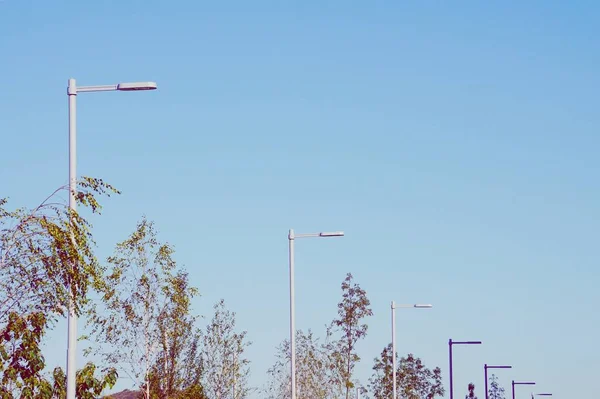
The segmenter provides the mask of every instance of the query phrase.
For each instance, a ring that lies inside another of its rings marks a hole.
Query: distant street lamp
[[[453,355],[452,346],[455,345],[478,345],[483,343],[480,341],[454,341],[450,338],[448,344],[449,346],[449,373],[450,379],[449,377],[450,383],[450,399],[453,399]]]
[[[487,370],[490,369],[510,369],[513,367],[511,366],[492,366],[485,364],[484,365],[485,387],[485,399],[489,399],[488,388],[488,375]]]
[[[296,366],[295,362],[296,358],[295,331],[295,319],[294,274],[294,259],[295,255],[294,248],[295,239],[300,238],[316,238],[339,237],[344,236],[344,232],[340,231],[332,232],[325,232],[302,234],[295,234],[293,229],[290,229],[288,234],[289,246],[289,252],[290,294],[290,329],[291,369],[291,399],[296,399]]]
[[[515,385],[534,385],[537,383],[533,382],[515,382],[513,379],[512,382],[512,399],[515,399]]]
[[[395,310],[397,308],[432,308],[432,304],[423,304],[403,305],[405,304],[397,305],[393,300],[391,303],[392,327],[392,350],[393,386],[393,399],[397,399],[396,366],[396,347]]]
[[[69,135],[69,209],[76,212],[76,194],[77,190],[76,159],[76,101],[78,93],[109,91],[134,91],[153,90],[157,89],[157,84],[153,82],[122,83],[111,85],[87,86],[76,86],[76,79],[69,79],[67,92],[68,98],[69,124],[68,123]],[[67,377],[66,399],[75,399],[76,389],[76,354],[77,332],[77,319],[71,294],[68,311]]]

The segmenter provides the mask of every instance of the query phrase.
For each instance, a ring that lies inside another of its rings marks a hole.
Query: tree
[[[78,316],[89,310],[88,292],[93,291],[104,293],[108,290],[104,277],[104,269],[97,261],[93,252],[94,243],[89,222],[78,213],[70,210],[60,198],[60,193],[70,191],[67,185],[56,190],[33,210],[22,208],[11,211],[6,210],[7,199],[0,199],[0,373],[2,381],[0,392],[2,398],[41,398],[60,397],[61,380],[50,383],[42,374],[46,363],[39,347],[42,338],[60,316],[65,316],[70,302],[74,307],[75,312]],[[84,177],[77,183],[78,189],[75,197],[78,204],[91,209],[93,213],[100,213],[101,208],[96,196],[120,193],[115,188],[99,179]],[[90,372],[94,366],[90,364],[78,372],[77,390],[85,397],[86,392],[95,392],[113,384],[117,373],[113,370],[105,370],[106,374],[97,381]],[[60,376],[61,369],[55,369],[55,376]],[[92,387],[86,383],[99,382]]]
[[[474,392],[475,389],[475,385],[473,383],[469,383],[468,386],[468,393],[465,397],[465,399],[477,399],[477,397]]]
[[[490,399],[505,399],[505,389],[499,385],[498,380],[498,378],[494,375],[496,374],[492,374],[489,379],[490,383],[490,387],[488,392],[489,396]]]
[[[431,370],[424,366],[420,358],[416,358],[412,353],[398,360],[398,356],[396,353],[397,365],[398,363],[396,378],[398,396],[408,399],[434,399],[435,397],[444,395],[444,389],[442,385],[441,369],[437,367]],[[392,396],[393,388],[393,381],[392,344],[388,344],[383,350],[380,356],[374,360],[375,363],[373,367],[374,373],[370,380],[370,387],[376,399],[388,398]]]
[[[189,315],[189,300],[197,294],[197,290],[189,286],[186,274],[178,270],[173,256],[174,250],[170,245],[159,241],[153,223],[144,218],[137,225],[136,230],[125,240],[117,245],[115,254],[107,259],[112,268],[106,282],[112,289],[105,294],[89,320],[96,346],[86,351],[98,353],[109,364],[120,368],[139,386],[143,386],[144,397],[150,399],[151,376],[155,388],[173,392],[193,386],[197,378],[199,360],[190,349],[196,348],[197,339],[192,328],[195,318]],[[184,359],[186,355],[192,356],[190,364],[186,364]],[[161,344],[163,349],[160,358],[158,351]]]
[[[42,372],[45,366],[45,362],[39,345],[45,330],[47,321],[45,315],[40,312],[32,313],[28,315],[21,316],[15,312],[11,312],[8,317],[8,322],[1,332],[2,345],[0,349],[0,357],[2,361],[0,365],[1,382],[0,389],[0,398],[25,398],[37,396],[50,397],[52,393],[52,385],[43,377]]]
[[[337,370],[332,366],[327,350],[327,345],[320,343],[311,330],[305,334],[300,329],[296,333],[296,359],[297,393],[297,399],[328,399],[340,397],[340,384],[331,384],[330,381],[337,379],[331,376]],[[268,399],[291,398],[290,381],[290,363],[291,353],[289,340],[284,340],[277,348],[275,364],[268,371],[269,381],[264,393]]]
[[[205,398],[203,388],[201,384],[202,370],[202,363],[200,343],[201,333],[195,326],[196,317],[190,315],[190,303],[188,273],[179,272],[166,287],[165,294],[168,298],[165,309],[157,319],[160,339],[160,351],[157,355],[149,377],[151,397],[161,398],[180,399],[189,397],[199,399]]]
[[[392,349],[392,344],[388,344],[382,351],[379,357],[375,358],[373,368],[374,372],[373,376],[369,379],[369,388],[373,393],[375,399],[390,399],[393,395],[393,372]],[[398,360],[398,356],[396,353],[396,360]]]
[[[224,300],[222,299],[214,305],[214,315],[203,336],[202,358],[203,362],[203,383],[207,396],[211,399],[222,399],[226,398],[243,399],[248,397],[250,390],[248,383],[250,361],[243,357],[244,350],[252,343],[246,340],[247,331],[239,333],[235,331],[236,326],[235,313],[226,309]]]
[[[444,389],[442,384],[441,369],[437,367],[431,370],[424,366],[420,358],[416,358],[413,354],[408,354],[407,357],[401,358],[399,368],[397,372],[398,383],[398,391],[401,392],[401,396],[408,399],[432,399],[438,396],[444,396]]]
[[[59,196],[63,192],[68,192],[68,185],[57,189],[33,210],[22,208],[11,211],[5,209],[8,200],[0,198],[0,324],[6,323],[10,312],[25,314],[40,312],[46,314],[48,323],[65,314],[71,299],[78,316],[89,302],[87,294],[91,290],[105,292],[107,288],[104,279],[104,269],[97,261],[93,252],[94,243],[89,222],[77,213],[69,209]],[[85,207],[89,207],[95,213],[100,213],[101,207],[95,196],[120,192],[115,188],[99,179],[84,177],[78,182],[77,203]]]
[[[113,387],[118,379],[118,374],[115,368],[103,369],[103,375],[99,378],[95,377],[96,367],[93,363],[88,362],[84,367],[76,372],[76,398],[81,399],[95,399],[99,397],[105,389]],[[66,376],[61,367],[56,367],[53,373],[53,394],[52,399],[62,399],[66,398]]]
[[[0,370],[1,374],[0,397],[4,399],[23,398],[51,399],[61,399],[66,397],[66,377],[64,371],[59,367],[54,369],[52,383],[41,374],[46,364],[40,348],[40,343],[45,331],[46,321],[45,315],[41,313],[33,313],[22,317],[11,311],[7,325],[0,332],[0,339],[3,343],[0,347]],[[103,374],[98,379],[95,375],[96,367],[93,363],[87,363],[83,369],[76,371],[76,397],[84,399],[93,399],[97,397],[107,388],[112,388],[116,382],[118,374],[114,368],[102,370]]]
[[[358,284],[353,282],[353,277],[351,273],[348,273],[341,286],[342,292],[342,299],[338,306],[338,318],[334,319],[328,331],[328,337],[332,337],[336,332],[342,336],[337,340],[331,341],[329,349],[331,354],[334,367],[338,369],[340,374],[340,380],[346,392],[345,397],[349,399],[351,390],[354,386],[352,379],[353,372],[355,365],[361,360],[356,351],[356,345],[359,340],[365,338],[368,330],[367,324],[363,323],[363,319],[373,315],[366,293]]]

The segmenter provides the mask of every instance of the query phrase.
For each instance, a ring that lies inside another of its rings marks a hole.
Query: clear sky
[[[427,366],[440,366],[448,386],[448,339],[484,341],[480,347],[455,348],[455,396],[462,399],[471,380],[483,399],[483,364],[512,364],[514,369],[497,373],[510,397],[510,379],[533,380],[557,398],[587,397],[600,369],[600,301],[598,261],[599,185],[600,6],[594,1],[532,1],[528,2],[308,1],[301,2],[106,1],[102,2],[2,0],[0,4],[0,196],[10,196],[13,206],[33,206],[67,179],[67,78],[74,77],[81,86],[145,80],[158,81],[159,91],[140,93],[97,93],[78,96],[78,174],[100,177],[122,189],[123,195],[105,202],[104,216],[93,219],[101,259],[110,254],[115,243],[127,237],[143,214],[156,221],[162,238],[176,245],[178,261],[187,268],[203,296],[194,302],[194,310],[210,318],[212,304],[223,297],[253,342],[247,354],[252,363],[252,385],[263,385],[276,345],[289,334],[287,231],[345,230],[346,238],[297,241],[297,327],[321,333],[335,315],[342,279],[349,270],[369,295],[374,312],[367,337],[358,347],[362,359],[356,374],[366,384],[375,357],[390,340],[390,301],[434,303],[434,310],[398,310],[398,351],[421,357]],[[51,335],[46,354],[49,365],[65,365],[65,322]],[[529,398],[530,388],[519,386],[517,398]]]

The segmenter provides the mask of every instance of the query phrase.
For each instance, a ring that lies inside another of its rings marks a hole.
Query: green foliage
[[[41,374],[45,366],[45,361],[41,353],[39,345],[47,324],[47,319],[43,313],[38,312],[23,316],[19,316],[16,312],[10,312],[6,326],[0,332],[1,345],[0,350],[0,375],[2,375],[0,389],[0,398],[34,397],[36,395],[49,394],[53,391],[51,385],[45,380]]]
[[[366,293],[358,284],[353,281],[353,277],[349,272],[341,284],[342,294],[342,299],[338,305],[338,315],[327,328],[325,342],[321,343],[310,330],[307,335],[300,331],[296,331],[296,372],[297,394],[298,399],[337,399],[343,397],[349,398],[352,390],[355,385],[352,379],[352,374],[355,366],[360,359],[356,352],[356,343],[365,337],[368,329],[363,319],[373,314]],[[275,364],[268,370],[269,380],[263,391],[268,399],[282,399],[291,397],[290,386],[290,361],[291,355],[290,344],[288,340],[284,340],[277,348]]]
[[[118,376],[116,369],[110,368],[102,370],[103,374],[100,378],[95,377],[96,367],[93,363],[89,362],[81,369],[76,372],[76,397],[79,399],[95,399],[99,397],[105,389],[113,387],[116,383]],[[66,398],[66,376],[62,368],[56,368],[53,373],[54,383],[54,394],[53,398],[62,399]]]
[[[203,364],[203,384],[209,397],[214,398],[220,398],[231,397],[235,386],[235,399],[243,399],[248,397],[250,390],[248,383],[250,361],[243,357],[244,351],[252,343],[246,340],[247,331],[236,332],[235,313],[226,309],[224,300],[220,300],[214,307],[214,315],[203,336],[202,360]]]
[[[164,311],[160,314],[157,321],[160,337],[160,349],[148,378],[151,394],[159,398],[182,398],[193,394],[204,395],[201,383],[202,371],[202,364],[200,343],[201,335],[200,331],[195,327],[196,317],[190,315],[190,300],[196,291],[189,287],[188,274],[180,271],[175,276],[169,276],[168,283],[163,289],[167,299]],[[203,396],[194,396],[198,398]]]
[[[431,399],[444,396],[444,389],[442,384],[441,369],[437,367],[431,370],[424,366],[420,358],[415,357],[413,354],[409,354],[405,357],[399,359],[396,353],[397,365],[396,376],[397,390],[399,397],[407,399]],[[392,344],[390,344],[383,349],[380,357],[374,359],[374,373],[370,380],[370,388],[373,393],[375,399],[386,399],[392,396],[393,390],[393,377]]]
[[[356,345],[358,341],[365,338],[368,330],[368,325],[362,321],[367,317],[373,315],[366,293],[357,283],[354,283],[352,274],[348,273],[341,285],[342,293],[342,299],[338,306],[338,318],[333,320],[328,331],[328,337],[333,337],[336,333],[340,335],[339,340],[334,340],[330,343],[329,348],[334,366],[339,371],[340,381],[343,385],[346,391],[346,399],[349,399],[351,390],[354,386],[352,379],[353,372],[355,365],[361,360],[356,351]]]
[[[77,315],[81,313],[83,307],[88,304],[87,294],[90,289],[102,292],[107,289],[103,276],[103,269],[98,263],[93,253],[94,242],[91,232],[91,225],[76,212],[71,211],[58,197],[61,192],[68,192],[68,187],[61,187],[44,200],[40,205],[31,210],[21,208],[11,211],[4,209],[7,203],[6,199],[0,199],[0,324],[6,323],[8,314],[12,311],[22,314],[33,312],[42,312],[50,319],[65,315],[71,294]],[[77,202],[85,207],[90,207],[94,213],[99,213],[101,208],[95,196],[119,193],[115,188],[98,179],[84,177],[78,184]]]
[[[190,299],[199,293],[196,289],[189,286],[188,275],[178,268],[173,258],[174,250],[170,244],[159,242],[153,222],[143,218],[137,225],[135,231],[125,240],[117,245],[114,255],[108,258],[111,268],[106,280],[111,289],[106,291],[102,301],[91,313],[89,320],[96,346],[87,351],[99,354],[108,364],[118,367],[141,387],[146,398],[158,395],[165,397],[200,388],[201,361],[198,348],[199,332],[194,329],[196,318],[190,314]]]
[[[341,393],[338,384],[330,384],[332,373],[336,373],[336,369],[331,365],[327,350],[327,345],[320,343],[318,338],[315,338],[313,332],[309,330],[306,334],[299,329],[296,333],[296,357],[297,399],[323,399],[338,398]],[[291,353],[289,340],[284,340],[277,348],[275,364],[268,370],[269,382],[264,392],[267,399],[281,399],[290,397],[290,363]]]
[[[61,192],[69,193],[69,186],[63,186],[56,190],[34,209],[19,208],[15,210],[6,210],[7,199],[0,199],[0,373],[1,377],[0,398],[59,398],[64,388],[60,369],[55,370],[55,377],[61,377],[52,383],[46,380],[41,374],[46,364],[39,345],[45,333],[60,316],[64,316],[71,301],[78,315],[89,309],[88,293],[93,290],[102,293],[107,291],[103,268],[97,262],[93,252],[94,243],[89,222],[78,213],[70,210],[60,197]],[[75,197],[77,203],[91,209],[92,213],[100,213],[101,207],[95,197],[119,192],[115,188],[99,179],[83,177],[78,183],[78,190]],[[99,381],[94,378],[94,366],[90,364],[78,373],[78,397],[88,397],[115,383],[116,374],[109,370]]]
[[[0,398],[5,399],[22,398],[57,399],[66,398],[66,376],[61,368],[56,368],[53,373],[53,382],[49,381],[41,374],[46,364],[40,348],[40,343],[47,328],[47,319],[43,314],[37,313],[21,316],[12,311],[8,318],[8,323],[0,332],[0,374],[2,375],[0,389]],[[96,366],[89,362],[85,367],[76,373],[76,386],[77,398],[88,399],[93,399],[102,393],[104,389],[113,387],[118,377],[115,369],[102,370],[104,374],[99,378],[95,377]]]

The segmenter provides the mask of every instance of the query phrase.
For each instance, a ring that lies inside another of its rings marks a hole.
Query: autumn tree
[[[408,354],[407,356],[400,359],[399,366],[397,373],[397,388],[403,398],[410,399],[432,399],[444,396],[444,389],[442,383],[441,369],[437,367],[432,370],[424,366],[420,358],[416,358],[413,354]]]
[[[489,382],[490,384],[488,392],[489,396],[490,399],[505,399],[505,389],[499,385],[497,376],[493,373],[489,378]]]
[[[358,341],[365,338],[368,330],[368,326],[364,321],[365,318],[373,315],[366,293],[358,284],[354,282],[352,274],[348,273],[341,285],[342,293],[342,299],[338,306],[338,318],[334,319],[329,328],[328,337],[340,336],[337,340],[331,339],[328,349],[331,357],[333,366],[339,371],[341,383],[345,392],[346,399],[350,399],[350,393],[354,385],[352,380],[354,368],[360,360],[356,348]]]
[[[172,277],[164,292],[167,297],[165,309],[159,316],[157,320],[160,340],[160,348],[149,376],[149,385],[152,398],[181,399],[188,397],[198,399],[205,398],[204,390],[201,383],[202,372],[201,343],[201,332],[195,325],[197,317],[191,315],[188,275],[181,271],[176,275]]]
[[[116,369],[111,367],[103,370],[100,378],[96,377],[96,372],[97,368],[92,362],[88,362],[84,367],[76,372],[76,398],[81,399],[97,399],[105,390],[113,387],[116,383],[118,376]],[[66,376],[62,368],[58,367],[53,370],[53,394],[52,399],[62,399],[66,398]]]
[[[19,208],[12,211],[6,210],[7,199],[0,199],[0,325],[6,323],[10,312],[21,314],[40,312],[47,315],[47,321],[51,322],[65,314],[71,299],[76,312],[79,316],[89,302],[87,293],[91,290],[105,292],[107,287],[104,278],[104,269],[95,258],[93,248],[95,243],[92,236],[90,223],[75,211],[70,210],[61,198],[61,194],[68,193],[68,186],[63,186],[56,190],[34,209]],[[95,213],[100,213],[101,207],[97,200],[97,196],[119,193],[115,188],[99,179],[83,177],[78,183],[77,203],[90,209]]]
[[[45,359],[41,352],[40,343],[45,333],[47,320],[43,314],[38,312],[23,316],[11,311],[7,323],[0,331],[0,397],[4,399],[28,398],[47,399],[61,399],[66,397],[66,376],[61,367],[55,367],[51,381],[44,375]],[[116,382],[118,376],[115,368],[103,369],[99,379],[96,375],[96,366],[90,362],[76,372],[76,392],[77,398],[88,399],[95,399],[107,388],[112,388]]]
[[[298,329],[296,333],[296,359],[297,399],[328,399],[340,397],[341,393],[340,385],[329,383],[340,379],[335,374],[338,370],[331,364],[331,359],[327,351],[327,344],[319,341],[310,329],[307,334]],[[277,348],[275,364],[268,371],[269,380],[264,392],[267,399],[277,399],[290,398],[290,363],[291,353],[289,340],[285,339]]]
[[[89,321],[95,344],[88,352],[100,355],[108,364],[118,368],[130,377],[138,386],[142,386],[145,398],[150,399],[151,371],[155,387],[169,392],[180,389],[184,383],[193,385],[197,378],[199,363],[197,352],[197,336],[192,327],[195,319],[189,314],[189,300],[197,294],[197,290],[189,286],[186,274],[179,270],[173,257],[174,250],[171,245],[159,241],[153,222],[143,218],[129,237],[117,245],[114,255],[108,258],[111,269],[106,282],[112,288],[102,298]],[[186,364],[186,356],[190,356],[191,364]]]
[[[222,299],[214,305],[214,314],[203,335],[202,359],[203,363],[203,383],[207,396],[211,399],[223,399],[227,398],[242,399],[247,398],[251,390],[248,384],[250,361],[244,357],[244,351],[252,343],[246,340],[247,331],[236,332],[236,325],[235,312],[230,311],[226,308],[224,300]]]
[[[56,190],[34,209],[19,208],[11,211],[6,209],[7,199],[0,199],[0,373],[2,380],[0,391],[2,398],[41,398],[60,397],[60,379],[52,383],[42,375],[46,363],[40,349],[40,343],[45,334],[60,317],[64,317],[71,303],[77,315],[89,312],[88,292],[95,291],[103,295],[108,289],[104,277],[104,268],[97,262],[93,251],[94,243],[91,231],[91,224],[78,213],[70,209],[61,197],[61,193],[69,193],[69,186],[63,186]],[[99,179],[84,177],[77,183],[76,202],[84,208],[89,208],[94,213],[100,213],[101,207],[97,200],[98,196],[119,193],[115,188]],[[78,372],[77,390],[84,398],[86,393],[99,391],[112,384],[117,375],[114,370],[107,370],[106,374],[97,379],[89,371],[96,368],[91,364]],[[81,380],[89,377],[88,382],[99,382],[91,389]],[[61,369],[55,369],[55,376],[60,376]]]
[[[393,393],[393,367],[392,348],[392,344],[388,344],[382,351],[379,357],[375,358],[373,367],[374,373],[369,380],[369,388],[375,399],[388,399],[392,397]],[[398,355],[396,354],[397,365],[398,363]]]
[[[411,354],[399,359],[396,353],[397,367],[396,379],[397,385],[397,391],[400,397],[408,399],[431,399],[444,396],[444,389],[442,383],[441,370],[438,366],[432,370],[425,367],[420,359]],[[393,390],[393,381],[392,344],[388,344],[383,350],[380,356],[374,359],[374,373],[370,380],[370,389],[373,393],[375,399],[386,399],[392,396]]]

